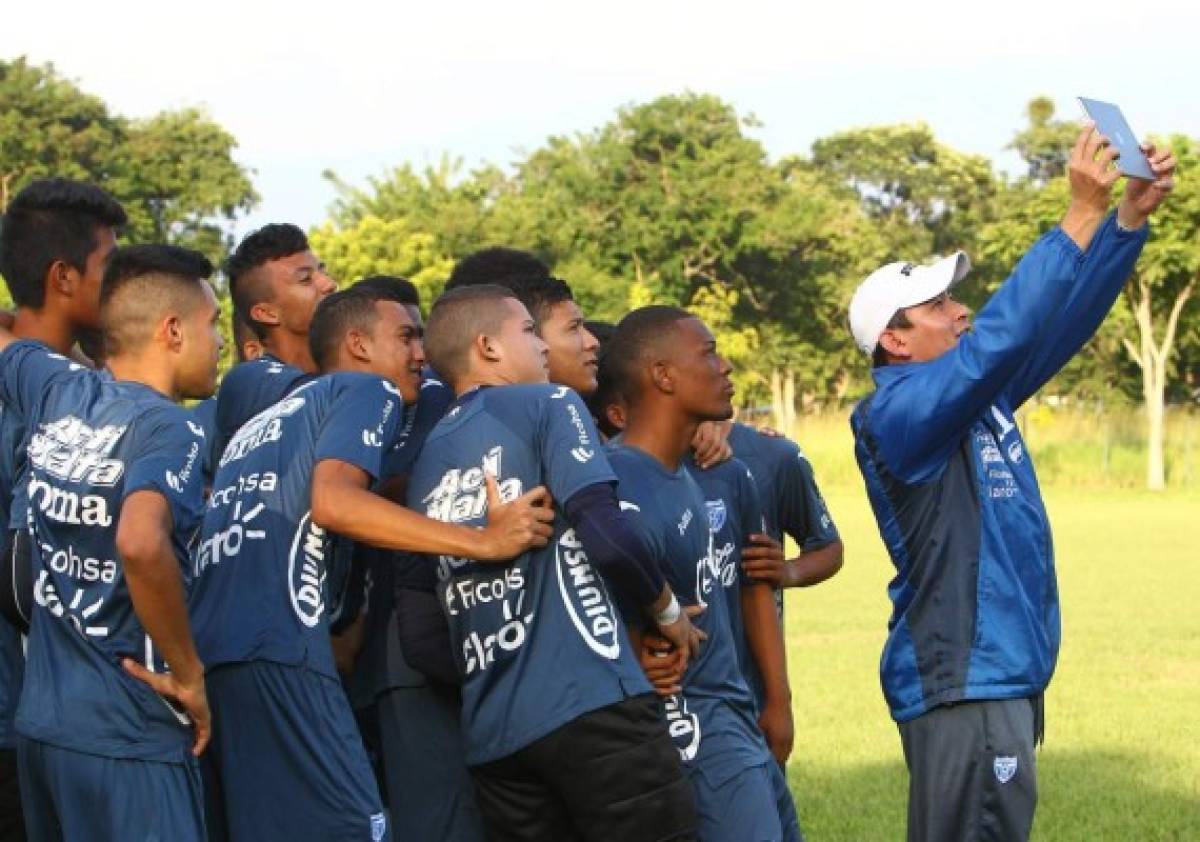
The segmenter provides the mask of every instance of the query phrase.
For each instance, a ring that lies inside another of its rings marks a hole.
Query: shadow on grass
[[[1055,750],[1053,746],[1038,753],[1039,801],[1032,839],[1050,842],[1078,842],[1200,840],[1200,782],[1195,779],[1194,767],[1182,766],[1176,758],[1112,750]],[[809,842],[870,842],[904,839],[908,775],[899,756],[892,761],[839,769],[826,764],[791,764],[789,779]]]

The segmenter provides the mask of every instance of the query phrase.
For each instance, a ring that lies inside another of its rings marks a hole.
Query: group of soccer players
[[[0,506],[7,506],[0,625],[0,803],[12,838],[88,840],[795,840],[803,837],[784,773],[794,735],[779,591],[825,581],[841,567],[842,546],[804,455],[789,439],[732,422],[730,367],[703,321],[674,306],[643,306],[613,325],[587,322],[568,285],[529,253],[493,246],[464,259],[426,315],[412,283],[385,275],[335,284],[297,226],[269,224],[242,240],[226,264],[238,362],[215,387],[222,343],[210,264],[200,253],[168,245],[116,246],[124,210],[99,187],[59,178],[30,183],[9,205],[0,230],[0,266],[17,310],[0,334]],[[788,559],[782,542],[790,535],[801,552]]]

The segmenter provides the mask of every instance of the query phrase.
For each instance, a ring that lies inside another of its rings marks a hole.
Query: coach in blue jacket
[[[1072,201],[1060,224],[1037,241],[971,324],[969,310],[949,293],[971,266],[962,252],[926,267],[894,262],[874,272],[859,286],[850,304],[850,326],[857,344],[873,357],[875,391],[858,405],[851,419],[858,461],[883,540],[898,571],[888,588],[893,611],[881,660],[882,687],[900,733],[910,777],[908,840],[1026,839],[1030,832],[1036,800],[1034,747],[1041,735],[1042,695],[1053,673],[1060,639],[1059,609],[1050,528],[1031,461],[1013,414],[1078,351],[1100,325],[1128,277],[1148,236],[1146,219],[1173,187],[1174,160],[1168,151],[1147,150],[1157,181],[1129,180],[1117,212],[1107,213],[1118,171],[1112,166],[1116,153],[1089,125],[1079,136],[1068,165]]]

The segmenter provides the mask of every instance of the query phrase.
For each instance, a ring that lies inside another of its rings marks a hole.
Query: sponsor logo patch
[[[590,564],[580,542],[576,537],[573,529],[567,529],[556,544],[556,565],[560,594],[570,619],[590,649],[600,656],[614,661],[620,656],[620,644],[618,632],[618,621],[604,584]]]

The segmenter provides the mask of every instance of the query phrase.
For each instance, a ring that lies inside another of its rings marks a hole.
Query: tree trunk
[[[1147,423],[1147,453],[1146,480],[1148,489],[1157,491],[1165,489],[1165,394],[1169,360],[1174,348],[1176,333],[1182,311],[1194,291],[1196,282],[1195,277],[1180,289],[1173,302],[1165,325],[1161,342],[1156,341],[1151,307],[1152,295],[1150,285],[1143,277],[1137,275],[1127,288],[1128,299],[1138,330],[1138,345],[1126,339],[1122,340],[1124,347],[1140,368]]]
[[[795,391],[794,372],[790,369],[783,371],[774,366],[771,371],[770,382],[772,398],[772,406],[773,424],[778,431],[789,436],[793,435],[793,427],[795,420]]]

